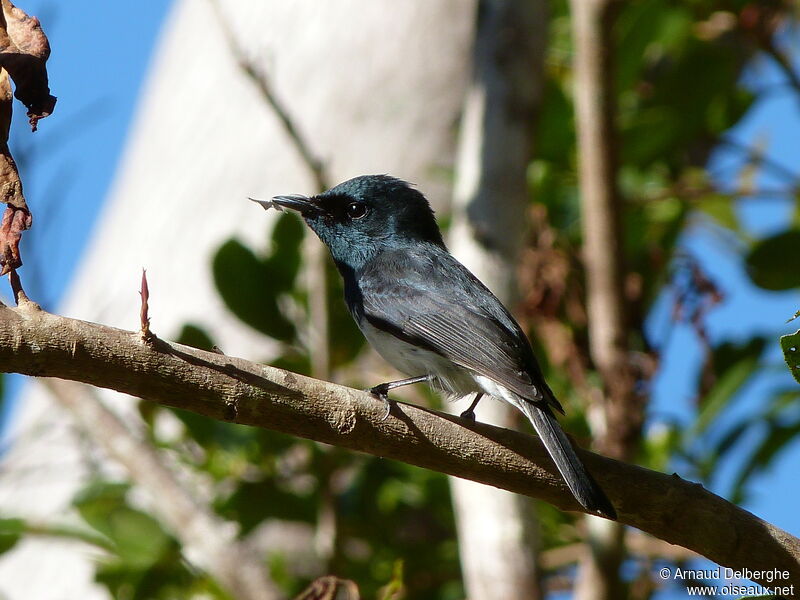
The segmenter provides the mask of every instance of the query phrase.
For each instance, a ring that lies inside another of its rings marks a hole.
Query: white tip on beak
[[[265,210],[269,210],[271,208],[276,210],[283,213],[283,208],[279,205],[270,200],[264,200],[256,199],[248,196],[248,199],[262,206]]]

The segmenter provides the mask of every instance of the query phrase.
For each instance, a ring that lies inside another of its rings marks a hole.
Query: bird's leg
[[[389,416],[391,409],[391,403],[388,397],[388,392],[393,389],[408,385],[431,381],[432,375],[423,375],[384,383],[374,386],[366,391],[383,401],[385,405],[385,413],[381,420],[385,420]]]
[[[460,416],[462,418],[468,419],[474,422],[476,420],[476,416],[474,410],[484,394],[481,392],[477,392],[469,408],[462,412]]]

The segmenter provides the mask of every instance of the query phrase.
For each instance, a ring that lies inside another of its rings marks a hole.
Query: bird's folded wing
[[[441,355],[459,365],[491,379],[526,399],[536,402],[546,402],[559,411],[564,411],[543,380],[536,375],[539,370],[528,344],[520,332],[511,331],[491,315],[481,310],[468,308],[461,298],[445,298],[430,289],[423,290],[395,285],[390,292],[385,288],[379,293],[364,294],[364,315],[372,325],[405,341],[424,347]]]

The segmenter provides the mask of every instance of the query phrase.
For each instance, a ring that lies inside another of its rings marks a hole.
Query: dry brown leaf
[[[14,94],[28,109],[28,115],[33,132],[37,127],[38,120],[52,113],[56,100],[50,93],[45,65],[50,53],[49,43],[37,18],[31,17],[7,0],[0,0],[2,7],[0,14],[0,202],[8,204],[0,223],[0,275],[4,275],[22,265],[19,248],[22,232],[32,225],[32,217],[25,200],[17,167],[9,149],[8,142],[12,116],[12,95],[10,79],[14,80],[16,90]]]
[[[7,142],[11,119],[11,88],[8,75],[4,69],[0,70],[0,201],[8,204],[0,223],[0,275],[4,275],[22,264],[19,248],[22,232],[30,227],[32,218],[26,204],[22,190],[22,186],[14,159],[11,155]]]
[[[14,207],[28,210],[22,190],[22,186],[14,159],[10,153],[7,141],[11,122],[12,104],[11,88],[8,74],[4,69],[0,69],[0,201]]]
[[[16,90],[14,95],[27,107],[32,130],[36,131],[38,120],[52,113],[57,99],[50,94],[46,64],[50,54],[50,46],[37,17],[30,17],[8,0],[2,0],[2,15],[0,19],[0,65],[8,71],[15,84]]]
[[[8,205],[0,222],[0,264],[2,267],[0,270],[0,276],[5,275],[12,270],[17,268],[21,263],[19,252],[19,244],[22,232],[30,227],[31,221],[31,215],[25,209],[17,209]]]
[[[342,579],[330,575],[321,577],[312,582],[295,600],[359,600],[360,596],[356,585],[353,581]]]

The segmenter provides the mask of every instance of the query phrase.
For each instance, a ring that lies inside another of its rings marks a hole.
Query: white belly
[[[434,375],[434,380],[432,384],[443,391],[458,396],[463,396],[473,392],[482,391],[482,386],[478,385],[471,372],[454,364],[445,358],[431,351],[416,347],[374,327],[364,319],[360,325],[360,329],[372,347],[390,364],[403,373],[411,377],[426,375]]]

